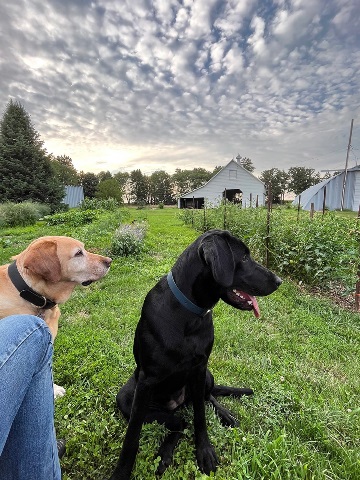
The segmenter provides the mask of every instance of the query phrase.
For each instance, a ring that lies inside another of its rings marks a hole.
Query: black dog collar
[[[44,296],[36,292],[28,286],[20,274],[14,260],[14,262],[9,265],[8,269],[8,273],[10,278],[12,282],[19,292],[20,296],[29,302],[38,307],[42,309],[50,309],[54,307],[57,303],[48,299]]]
[[[175,282],[171,271],[167,275],[167,280],[169,287],[174,295],[181,305],[191,312],[196,314],[200,316],[204,316],[211,309],[203,308],[198,306],[192,302],[182,293],[178,287]]]

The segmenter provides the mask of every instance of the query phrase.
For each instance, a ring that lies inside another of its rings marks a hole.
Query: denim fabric
[[[53,349],[51,333],[45,322],[36,316],[28,315],[14,315],[0,320],[0,480],[61,480],[61,475],[57,449],[54,425],[54,409],[52,367],[52,359]]]

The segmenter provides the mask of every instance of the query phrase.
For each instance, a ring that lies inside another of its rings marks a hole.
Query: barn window
[[[237,170],[229,170],[229,179],[236,179],[237,177]]]

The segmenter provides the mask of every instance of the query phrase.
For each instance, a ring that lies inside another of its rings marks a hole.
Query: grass
[[[326,299],[314,298],[298,289],[292,281],[286,280],[276,293],[258,300],[263,317],[257,319],[250,313],[237,311],[221,302],[214,308],[215,344],[210,360],[210,367],[218,383],[253,387],[255,396],[241,400],[225,399],[220,401],[232,410],[240,421],[240,428],[223,428],[211,408],[207,409],[208,431],[221,462],[214,478],[224,480],[282,480],[286,479],[353,480],[360,478],[360,381],[360,315],[340,309]],[[80,238],[91,250],[106,253],[120,218],[131,220],[146,220],[149,225],[145,243],[145,251],[139,256],[115,259],[108,276],[87,288],[78,288],[72,297],[62,308],[59,333],[55,343],[54,370],[55,381],[67,389],[67,395],[56,402],[56,435],[67,438],[67,453],[62,462],[63,480],[95,480],[108,478],[116,463],[126,429],[126,423],[116,410],[114,399],[119,388],[130,376],[134,367],[132,352],[133,336],[145,295],[161,276],[168,272],[178,255],[198,235],[191,227],[182,225],[173,208],[109,213],[93,224],[69,229],[63,226],[47,227],[40,223],[36,226],[19,229],[0,230],[0,242],[4,247],[0,252],[1,262],[6,263],[10,255],[18,253],[33,238],[47,234],[65,234]],[[163,427],[154,424],[143,426],[140,448],[133,474],[134,479],[155,479],[156,462],[154,456],[165,433]],[[163,475],[163,479],[205,479],[196,466],[191,421],[184,438],[176,450],[174,464]],[[183,413],[191,420],[191,410]]]

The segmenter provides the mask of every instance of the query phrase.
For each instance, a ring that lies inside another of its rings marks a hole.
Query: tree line
[[[19,202],[30,200],[50,205],[55,211],[64,197],[64,186],[69,185],[83,185],[85,198],[115,198],[119,203],[152,204],[174,204],[178,197],[203,185],[223,167],[217,166],[211,171],[202,168],[184,169],[176,169],[174,175],[160,169],[149,175],[143,174],[139,168],[129,172],[117,172],[103,171],[97,174],[90,172],[77,171],[71,158],[66,155],[55,156],[47,152],[39,135],[32,124],[30,116],[20,102],[10,100],[5,109],[0,125],[0,202]],[[313,169],[302,167],[292,167],[287,172],[274,168],[262,172],[259,178],[268,188],[271,183],[273,202],[282,202],[286,192],[299,193],[322,180],[319,174]],[[250,158],[237,155],[236,160],[248,171],[253,172],[255,168]]]

